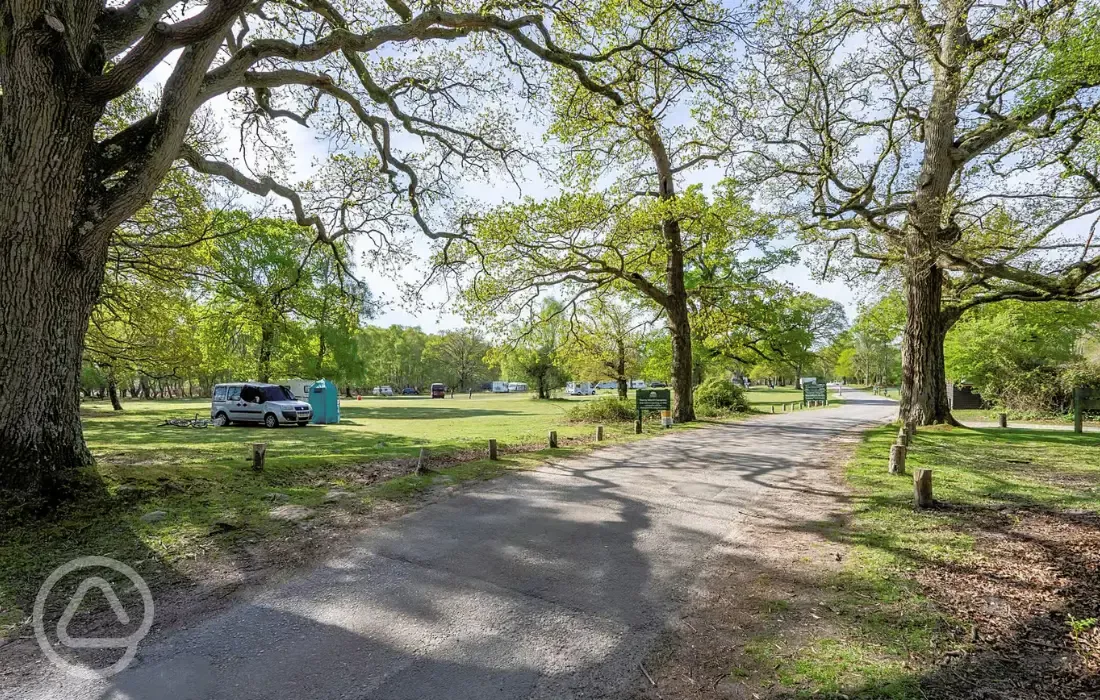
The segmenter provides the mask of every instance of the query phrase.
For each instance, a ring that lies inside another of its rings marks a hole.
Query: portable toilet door
[[[309,396],[309,402],[313,410],[312,422],[316,424],[334,424],[339,422],[339,402],[338,389],[332,382],[325,379],[320,379],[311,386]]]

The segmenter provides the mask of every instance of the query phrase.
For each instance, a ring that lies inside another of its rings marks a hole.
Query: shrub
[[[727,380],[719,378],[710,378],[696,388],[694,394],[696,411],[702,415],[717,415],[729,412],[743,412],[748,410],[748,403],[745,397],[743,388]]]
[[[635,420],[635,405],[628,400],[623,400],[616,397],[606,395],[595,399],[578,403],[567,411],[567,415],[570,420],[581,422],[627,422]]]

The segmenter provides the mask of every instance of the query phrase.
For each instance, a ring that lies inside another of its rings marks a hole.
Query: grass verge
[[[933,468],[936,508],[919,512],[912,507],[912,476],[891,476],[885,469],[896,426],[868,431],[844,471],[853,492],[851,520],[817,523],[817,530],[828,540],[847,545],[846,564],[841,570],[817,575],[814,580],[829,619],[802,620],[808,633],[776,636],[774,630],[747,643],[733,678],[753,676],[768,693],[760,697],[909,698],[1013,697],[1017,698],[1086,697],[1075,693],[1094,691],[1100,660],[1100,635],[1095,618],[1100,606],[1096,543],[1100,541],[1100,439],[1052,431],[921,428],[910,449],[907,469]]]

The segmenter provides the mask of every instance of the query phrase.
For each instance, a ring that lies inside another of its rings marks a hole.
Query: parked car
[[[430,395],[432,399],[439,398],[445,398],[446,390],[446,386],[442,383],[432,383],[430,389]]]
[[[642,389],[646,388],[646,382],[642,380],[632,380],[629,384],[629,388],[634,389]]]
[[[392,387],[388,386],[381,386],[379,387],[374,387],[372,390],[372,394],[376,396],[393,396],[394,394]]]
[[[667,387],[667,383],[660,381],[650,381],[647,385],[651,388],[658,388]]]
[[[419,391],[414,387],[405,387],[402,391],[402,395],[419,395]]]
[[[618,385],[617,381],[603,381],[596,384],[596,389],[617,389]]]
[[[296,399],[291,391],[279,385],[254,383],[232,383],[215,385],[212,398],[210,415],[216,426],[224,426],[234,423],[261,423],[270,428],[275,428],[284,423],[293,425],[304,426],[310,422],[313,414],[311,406],[306,402]]]

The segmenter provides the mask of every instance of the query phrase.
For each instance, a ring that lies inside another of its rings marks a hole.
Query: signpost
[[[636,401],[637,419],[640,423],[644,411],[671,411],[671,391],[668,389],[640,389],[636,391]]]
[[[1077,433],[1083,433],[1083,415],[1085,411],[1091,411],[1100,410],[1100,390],[1083,388],[1076,388],[1074,391],[1074,431]]]
[[[827,386],[824,384],[815,383],[803,383],[803,402],[808,405],[814,401],[823,403],[827,403]]]

